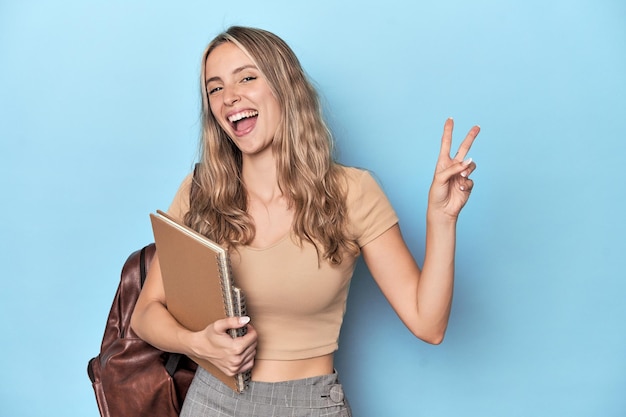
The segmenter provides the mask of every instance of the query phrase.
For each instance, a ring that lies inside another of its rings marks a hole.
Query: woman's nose
[[[240,100],[240,97],[238,93],[234,87],[230,87],[232,88],[225,88],[224,95],[223,93],[224,102],[226,105],[231,106],[233,105]]]

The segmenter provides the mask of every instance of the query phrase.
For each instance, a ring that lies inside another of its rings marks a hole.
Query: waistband
[[[249,387],[243,393],[237,393],[223,383],[201,367],[197,367],[196,378],[221,394],[239,400],[249,401],[254,403],[288,407],[322,408],[340,405],[344,405],[344,393],[343,388],[339,381],[337,371],[331,374],[295,380],[276,382],[268,382],[250,381]]]

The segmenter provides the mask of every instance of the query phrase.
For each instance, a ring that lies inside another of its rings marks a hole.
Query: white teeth
[[[236,122],[245,118],[253,117],[258,115],[258,111],[247,110],[235,114],[228,117],[228,120],[232,123]]]

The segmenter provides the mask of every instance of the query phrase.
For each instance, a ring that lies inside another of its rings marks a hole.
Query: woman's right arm
[[[167,310],[158,255],[156,253],[150,267],[131,319],[131,327],[139,337],[162,351],[181,353],[192,356],[200,357],[208,360],[228,375],[234,375],[252,368],[256,352],[257,334],[253,327],[248,324],[249,318],[238,318],[234,317],[216,321],[200,332],[193,332],[180,325]],[[233,339],[227,332],[228,329],[242,327],[248,325],[248,330],[245,336]]]

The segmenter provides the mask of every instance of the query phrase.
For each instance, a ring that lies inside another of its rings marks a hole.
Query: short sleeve
[[[184,215],[189,211],[190,201],[190,195],[192,178],[192,174],[189,174],[182,182],[178,190],[175,195],[173,200],[168,210],[168,214],[179,220],[183,220]]]
[[[348,186],[348,196],[347,200],[350,226],[352,232],[359,246],[362,247],[380,235],[398,222],[398,217],[387,197],[378,183],[368,171],[354,168],[347,168]]]

